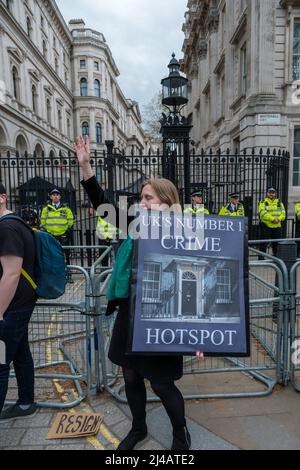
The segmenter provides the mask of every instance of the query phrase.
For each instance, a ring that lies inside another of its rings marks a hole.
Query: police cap
[[[54,194],[57,194],[62,195],[60,190],[56,188],[52,190],[49,194],[50,196]]]

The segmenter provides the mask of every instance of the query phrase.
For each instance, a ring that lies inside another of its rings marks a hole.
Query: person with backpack
[[[23,222],[9,217],[13,213],[7,209],[7,193],[4,186],[0,182],[0,341],[4,343],[5,357],[0,358],[0,422],[11,419],[34,415],[38,409],[34,399],[34,365],[28,339],[28,325],[37,300],[37,294],[25,277],[21,274],[22,268],[29,276],[34,277],[35,258],[36,254],[35,243],[30,229],[25,226]],[[13,363],[16,375],[18,387],[18,400],[16,404],[8,407],[2,412],[7,393],[10,368],[10,363]]]
[[[137,444],[145,439],[148,435],[146,420],[146,389],[144,379],[149,380],[153,391],[160,399],[170,419],[173,430],[172,450],[189,450],[191,445],[191,437],[187,427],[185,416],[185,406],[183,396],[175,384],[183,375],[183,355],[175,356],[149,356],[145,355],[133,356],[127,354],[127,344],[130,323],[129,312],[130,299],[129,294],[132,271],[133,241],[129,235],[119,247],[110,283],[107,290],[107,298],[108,302],[107,315],[113,314],[118,306],[119,310],[115,322],[108,355],[109,359],[115,364],[122,367],[126,395],[132,416],[132,427],[127,436],[122,440],[117,449],[119,451],[133,450]],[[180,206],[178,191],[171,181],[164,179],[153,179],[144,182],[141,189],[141,207],[150,210],[159,210],[163,207]],[[97,181],[90,163],[90,145],[88,136],[84,142],[82,135],[76,142],[75,149],[79,163],[83,173],[84,180],[82,184],[87,192],[95,210],[102,204],[109,204],[104,192]],[[117,210],[117,217],[116,226],[122,215]]]
[[[261,233],[261,240],[273,240],[282,238],[282,224],[286,218],[286,211],[283,203],[278,197],[278,191],[273,187],[269,187],[266,193],[266,197],[259,204],[258,212],[260,221]],[[273,254],[276,258],[278,244],[277,242],[272,243]],[[260,251],[266,253],[268,243],[260,244]],[[260,259],[264,259],[261,256]]]

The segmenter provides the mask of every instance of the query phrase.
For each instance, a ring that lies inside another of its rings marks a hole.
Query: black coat
[[[128,354],[128,343],[130,319],[129,314],[129,299],[119,299],[118,302],[112,302],[108,309],[111,313],[118,303],[119,309],[114,326],[108,356],[114,364],[134,370],[144,377],[152,382],[162,383],[180,379],[183,374],[183,360],[182,356],[160,356],[132,355]],[[109,202],[95,177],[81,183],[88,195],[94,208],[97,209],[99,205]]]

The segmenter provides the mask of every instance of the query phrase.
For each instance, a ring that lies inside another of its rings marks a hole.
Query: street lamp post
[[[170,71],[168,76],[162,80],[162,104],[168,111],[168,115],[163,113],[160,121],[161,125],[161,131],[163,138],[163,166],[164,176],[169,178],[178,184],[176,180],[176,166],[178,149],[183,147],[184,169],[184,183],[185,203],[190,205],[190,195],[191,191],[190,184],[190,139],[189,135],[192,128],[191,121],[180,113],[188,102],[188,80],[180,74],[180,65],[173,52],[172,58],[168,67]]]

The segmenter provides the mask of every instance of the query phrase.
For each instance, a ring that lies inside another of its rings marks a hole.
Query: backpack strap
[[[29,225],[21,218],[12,214],[10,214],[1,218],[0,217],[0,222],[4,220],[16,220],[23,224],[26,227],[31,231],[33,236],[35,236],[34,235],[33,231]],[[36,290],[38,286],[37,286],[35,282],[29,274],[22,268],[21,271],[21,273],[26,280],[27,280],[34,290]]]
[[[21,273],[25,279],[29,282],[33,289],[36,290],[38,286],[37,285],[28,273],[22,268],[21,271]]]

